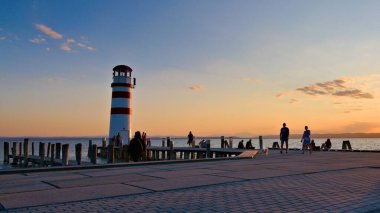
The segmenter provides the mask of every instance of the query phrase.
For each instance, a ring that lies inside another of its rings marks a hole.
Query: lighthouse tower
[[[111,85],[112,89],[111,113],[110,118],[109,143],[111,142],[113,137],[119,133],[121,136],[124,143],[129,143],[130,138],[131,134],[131,100],[132,96],[131,93],[136,84],[136,79],[131,77],[132,70],[129,66],[123,65],[118,65],[113,68],[113,81]]]

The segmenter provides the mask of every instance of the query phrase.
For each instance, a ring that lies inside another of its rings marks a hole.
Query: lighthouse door
[[[130,137],[130,135],[129,130],[126,130],[124,129],[120,131],[120,134],[122,138],[123,144],[125,144],[129,145]]]

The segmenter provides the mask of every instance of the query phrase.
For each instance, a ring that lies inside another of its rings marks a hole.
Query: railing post
[[[82,145],[81,143],[77,143],[75,146],[75,150],[76,158],[77,165],[81,165],[82,153]]]
[[[125,162],[129,162],[129,159],[128,146],[129,145],[125,144],[123,146],[124,158]]]
[[[55,153],[55,145],[53,142],[51,145],[51,154],[50,158],[51,160],[51,164],[54,165]]]
[[[91,163],[96,164],[97,162],[97,144],[93,144],[92,147],[91,162]]]
[[[263,140],[262,136],[259,136],[259,144],[260,150],[263,150]]]
[[[106,149],[107,151],[106,138],[103,138],[102,143],[101,155],[104,159],[107,155],[107,152]]]
[[[169,160],[174,160],[174,150],[173,141],[170,141],[169,148],[170,146],[169,156]]]
[[[60,159],[61,157],[61,152],[62,144],[60,143],[56,143],[56,154],[55,155],[56,159]]]
[[[69,144],[65,144],[63,145],[62,146],[62,163],[64,166],[68,166],[69,162]]]
[[[10,163],[9,162],[9,144],[8,142],[4,142],[4,159],[3,163],[6,164]]]
[[[17,150],[17,144],[18,143],[14,142],[12,144],[12,152],[13,160],[12,164],[15,165],[17,164],[16,156]]]
[[[114,145],[110,144],[112,145],[108,145],[107,150],[107,163],[115,163],[115,158]]]
[[[24,138],[24,166],[27,167],[28,165],[29,149],[29,140],[28,138]]]
[[[206,143],[206,158],[210,158],[210,140],[207,140]]]
[[[43,166],[44,165],[45,155],[45,143],[40,142],[39,145],[39,152],[40,162],[40,166]]]
[[[90,157],[91,157],[91,155],[92,151],[91,153],[92,145],[92,140],[89,140],[88,149],[88,151],[87,156]]]

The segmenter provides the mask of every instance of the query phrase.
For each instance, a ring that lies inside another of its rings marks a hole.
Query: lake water
[[[69,144],[70,151],[69,155],[71,160],[75,160],[75,144],[82,143],[82,160],[87,162],[91,161],[87,158],[88,142],[90,140],[92,140],[93,144],[98,144],[96,145],[101,146],[102,142],[102,138],[92,138],[88,137],[72,138],[61,137],[59,138],[29,138],[29,142],[30,146],[32,142],[56,143]],[[380,150],[380,138],[331,138],[332,145],[332,149],[342,149],[342,140],[349,140],[351,144],[353,150]],[[4,147],[3,142],[23,142],[23,138],[0,138],[0,169],[7,168],[11,166],[3,165]],[[187,138],[173,138],[175,148],[176,147],[183,147],[187,146]],[[301,144],[300,139],[289,139],[289,148],[301,148]],[[272,147],[273,142],[280,140],[276,139],[270,139],[263,138],[263,144],[264,148],[268,148]],[[220,148],[220,138],[205,138],[206,139],[210,139],[212,148]],[[162,138],[152,138],[151,142],[153,146],[161,146],[162,142]],[[313,140],[315,140],[316,146],[319,146],[326,141],[326,138],[317,138]],[[241,139],[233,139],[233,147],[236,148],[240,140],[244,140],[244,145],[248,138],[243,138]],[[252,138],[252,144],[255,148],[259,148],[259,138]],[[196,144],[198,144],[203,138],[196,138]],[[35,150],[38,154],[38,143],[35,143]],[[31,154],[31,147],[29,149]]]

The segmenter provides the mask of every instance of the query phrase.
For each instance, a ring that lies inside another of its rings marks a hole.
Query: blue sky
[[[380,18],[378,1],[304,1],[295,0],[275,1],[199,1],[187,1],[1,1],[0,16],[0,98],[0,113],[3,119],[0,129],[0,135],[105,135],[108,130],[111,87],[111,71],[114,65],[126,64],[132,67],[138,84],[133,97],[133,127],[157,134],[186,134],[190,128],[203,135],[220,134],[243,134],[247,135],[275,133],[285,119],[301,131],[304,123],[314,124],[316,131],[323,132],[363,131],[368,132],[380,131],[379,112],[373,106],[378,103],[377,92],[379,88]],[[302,88],[310,86],[314,89],[321,83],[331,82],[338,79],[344,79],[346,89],[338,93],[318,92],[319,96],[301,92]],[[327,127],[322,124],[333,121],[332,125]],[[335,124],[336,119],[342,122]],[[309,117],[310,111],[315,113]]]

